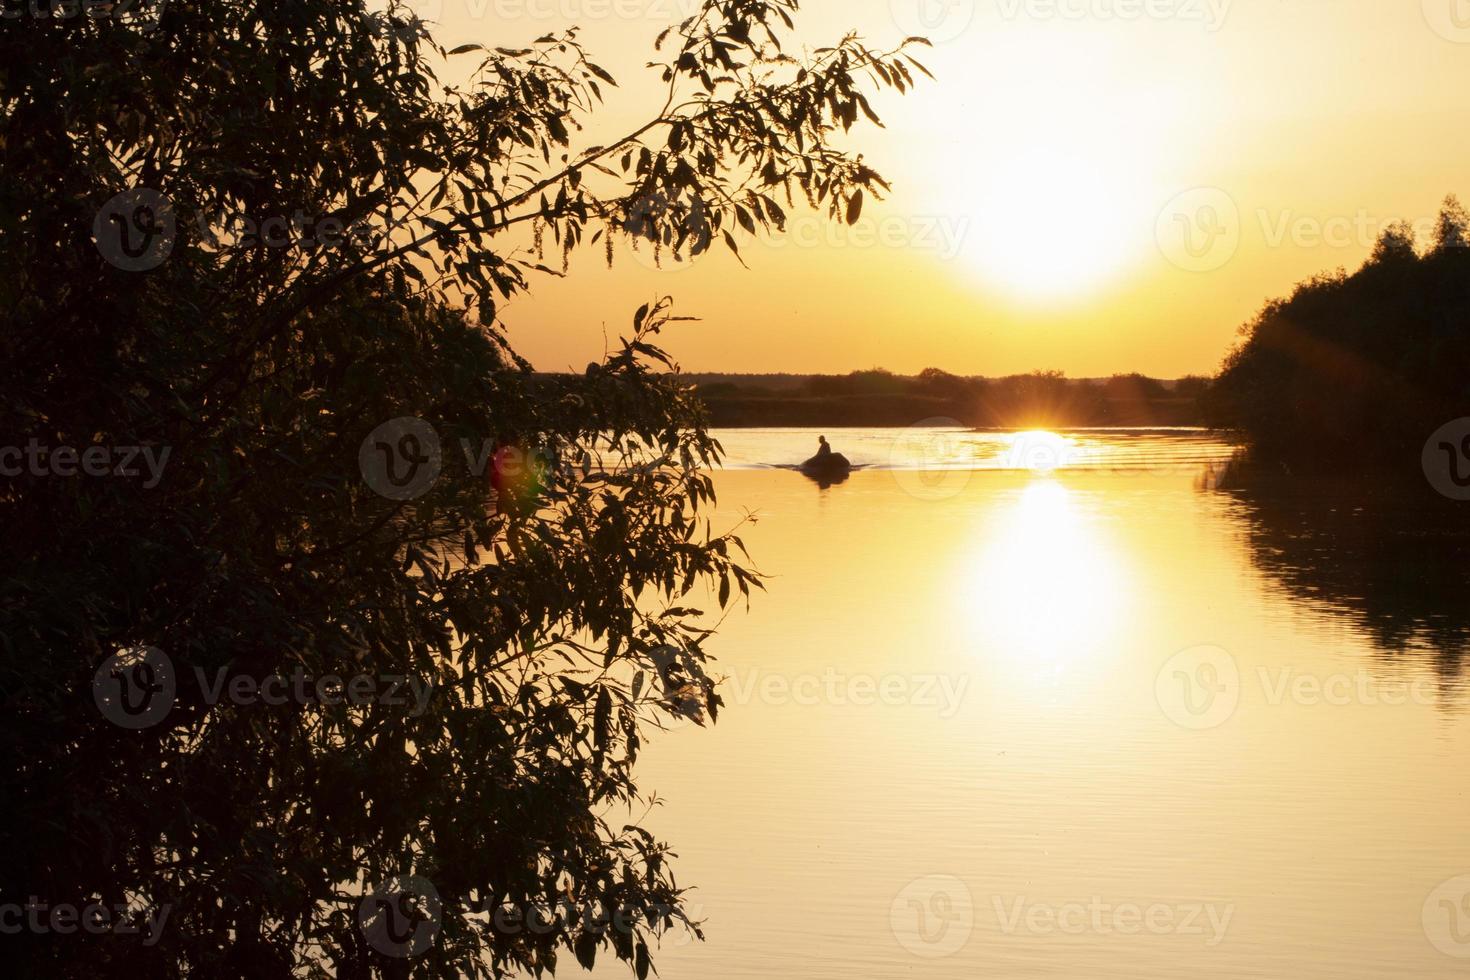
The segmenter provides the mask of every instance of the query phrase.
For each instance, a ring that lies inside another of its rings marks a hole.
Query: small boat
[[[850,473],[852,465],[845,455],[836,452],[816,455],[803,462],[799,468],[806,475],[818,478],[830,478],[844,477]]]

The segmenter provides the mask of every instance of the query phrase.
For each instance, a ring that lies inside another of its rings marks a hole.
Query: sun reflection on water
[[[1004,457],[1008,468],[1043,473],[1067,467],[1076,453],[1076,444],[1072,439],[1050,431],[1037,429],[1013,433],[1008,438],[1009,444]]]
[[[988,661],[1015,665],[1023,673],[1063,670],[1096,660],[1104,651],[1117,649],[1116,637],[1130,598],[1128,569],[1111,536],[1074,492],[1054,479],[1039,479],[1019,490],[1009,506],[999,508],[982,527],[975,558],[960,580],[971,636]]]

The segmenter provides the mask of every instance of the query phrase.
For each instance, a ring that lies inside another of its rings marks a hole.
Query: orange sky
[[[664,338],[686,370],[836,372],[880,366],[908,374],[933,365],[958,373],[995,375],[1044,368],[1084,377],[1136,370],[1160,376],[1213,372],[1239,326],[1268,298],[1319,270],[1359,265],[1382,226],[1396,217],[1428,222],[1448,191],[1470,197],[1470,12],[1457,0],[807,0],[799,22],[800,37],[814,47],[855,28],[875,47],[921,32],[938,42],[920,56],[938,78],[906,97],[884,97],[877,105],[889,128],[855,130],[854,145],[895,184],[894,194],[849,229],[797,215],[784,239],[741,246],[749,271],[722,250],[660,272],[622,246],[610,272],[598,248],[577,254],[567,279],[545,279],[503,312],[518,348],[541,369],[583,368],[628,321],[632,310],[653,295],[672,294],[682,313],[703,318]],[[656,109],[647,63],[655,34],[684,15],[695,0],[413,0],[442,41],[515,45],[576,22],[592,54],[623,83],[587,143]]]

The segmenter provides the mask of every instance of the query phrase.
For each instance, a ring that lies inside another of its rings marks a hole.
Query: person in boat
[[[850,467],[850,463],[844,455],[834,452],[824,436],[819,436],[819,448],[816,454],[801,464],[803,468],[821,470],[845,470]]]
[[[844,455],[834,452],[824,436],[819,436],[819,448],[816,454],[801,464],[800,469],[810,477],[816,479],[825,487],[830,486],[832,482],[840,482],[846,478],[852,465]]]

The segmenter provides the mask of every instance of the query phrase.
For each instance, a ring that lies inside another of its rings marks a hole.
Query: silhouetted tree
[[[1433,247],[1436,252],[1466,247],[1470,242],[1470,216],[1454,194],[1446,196],[1441,212],[1437,221]]]
[[[1417,259],[1413,227],[1408,222],[1400,221],[1392,223],[1380,234],[1369,260],[1372,263],[1379,263]]]
[[[646,727],[674,717],[713,718],[718,706],[696,605],[707,587],[724,607],[757,583],[734,536],[713,534],[699,517],[714,493],[704,466],[719,455],[701,410],[654,341],[672,317],[666,300],[639,309],[613,353],[578,377],[538,381],[507,343],[496,310],[543,272],[558,272],[578,244],[639,241],[665,261],[734,241],[729,229],[780,228],[787,206],[808,204],[849,222],[887,185],[832,137],[872,114],[864,90],[909,87],[911,58],[869,50],[853,36],[802,55],[782,53],[797,0],[710,0],[660,39],[655,65],[667,98],[646,122],[597,147],[577,137],[613,78],[585,55],[573,30],[517,47],[443,49],[405,7],[375,14],[357,0],[145,4],[96,15],[31,17],[9,0],[0,47],[0,295],[1,432],[46,447],[144,447],[171,455],[155,484],[124,476],[62,478],[61,466],[6,466],[0,485],[8,563],[0,593],[0,723],[6,748],[0,902],[115,906],[132,920],[169,913],[154,944],[81,934],[6,937],[10,971],[55,977],[537,975],[608,949],[645,977],[655,935],[687,919],[664,844],[617,814],[645,797],[632,778]],[[414,677],[434,686],[421,711],[386,703],[230,704],[211,697],[208,677],[231,688],[299,671],[310,677]],[[440,915],[415,891],[396,927],[437,922],[435,940],[409,960],[386,955],[369,927],[389,914],[363,897],[401,874],[427,878],[443,901]],[[506,930],[469,913],[564,903],[632,925]],[[123,729],[103,716],[130,678],[167,713],[149,728]],[[113,655],[154,646],[172,667],[149,675]],[[436,77],[446,58],[468,59],[468,81],[445,87]]]
[[[1258,458],[1308,465],[1383,469],[1421,480],[1419,461],[1423,443],[1441,424],[1470,413],[1470,250],[1456,246],[1467,226],[1465,212],[1449,197],[1431,250],[1419,256],[1403,225],[1386,229],[1369,260],[1356,272],[1318,276],[1299,285],[1289,298],[1272,300],[1243,331],[1244,339],[1228,356],[1206,402],[1213,423],[1241,429]]]

